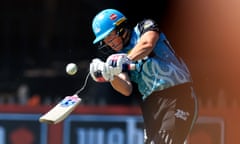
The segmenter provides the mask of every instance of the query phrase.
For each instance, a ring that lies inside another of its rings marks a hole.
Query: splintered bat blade
[[[72,95],[74,96],[67,96],[62,100],[55,106],[46,113],[39,118],[39,121],[43,123],[52,124],[56,124],[64,120],[77,106],[81,101],[81,97],[80,99],[77,95]]]

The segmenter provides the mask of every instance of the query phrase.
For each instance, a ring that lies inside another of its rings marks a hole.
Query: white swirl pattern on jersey
[[[155,59],[151,59],[151,61],[144,62],[146,63],[142,65],[141,78],[142,81],[137,81],[137,82],[139,85],[139,89],[140,91],[143,95],[143,99],[144,99],[150,94],[154,91],[162,90],[176,85],[191,81],[189,72],[187,68],[183,62],[180,66],[180,67],[177,65],[173,63],[165,64],[167,63],[161,64],[161,62]]]

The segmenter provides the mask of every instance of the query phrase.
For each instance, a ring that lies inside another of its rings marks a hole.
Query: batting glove
[[[131,62],[127,56],[128,55],[124,53],[120,53],[118,54],[113,54],[108,57],[106,61],[106,63],[107,65],[112,67],[112,71],[113,75],[117,75],[123,71],[124,71],[123,66],[125,64],[130,64]]]
[[[112,81],[114,78],[114,76],[111,71],[112,71],[112,68],[102,61],[100,59],[96,58],[95,59],[94,58],[90,64],[90,74],[93,79],[97,82],[105,82]]]

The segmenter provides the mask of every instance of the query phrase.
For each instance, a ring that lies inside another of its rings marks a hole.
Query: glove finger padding
[[[90,64],[90,73],[92,78],[97,82],[107,82],[113,80],[113,74],[111,74],[111,70],[110,67],[100,60],[101,59],[95,58],[95,60],[94,58]]]
[[[112,73],[115,75],[117,75],[123,71],[123,65],[126,64],[130,64],[131,62],[127,56],[128,55],[124,53],[121,53],[117,54],[113,54],[108,57],[106,61],[106,65],[107,64],[112,67]]]

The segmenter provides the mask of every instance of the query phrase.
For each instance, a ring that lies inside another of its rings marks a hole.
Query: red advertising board
[[[120,144],[127,144],[136,143],[141,144],[143,137],[142,127],[143,127],[140,109],[136,106],[128,107],[130,106],[89,106],[81,105],[64,121],[58,124],[52,125],[43,124],[38,121],[38,118],[44,113],[49,110],[52,106],[39,106],[35,107],[12,105],[0,105],[0,143],[7,144],[14,144],[14,141],[18,140],[18,144],[21,144],[19,138],[20,136],[25,138],[25,144],[33,142],[35,144],[76,144],[74,143],[83,144],[106,144],[114,142]],[[237,114],[240,109],[236,108],[223,109],[219,108],[213,109],[207,109],[200,108],[198,121],[188,139],[188,144],[233,144],[240,144],[240,137],[238,136],[240,129],[240,123],[239,125],[240,118]],[[94,137],[97,142],[92,139],[89,137]]]

